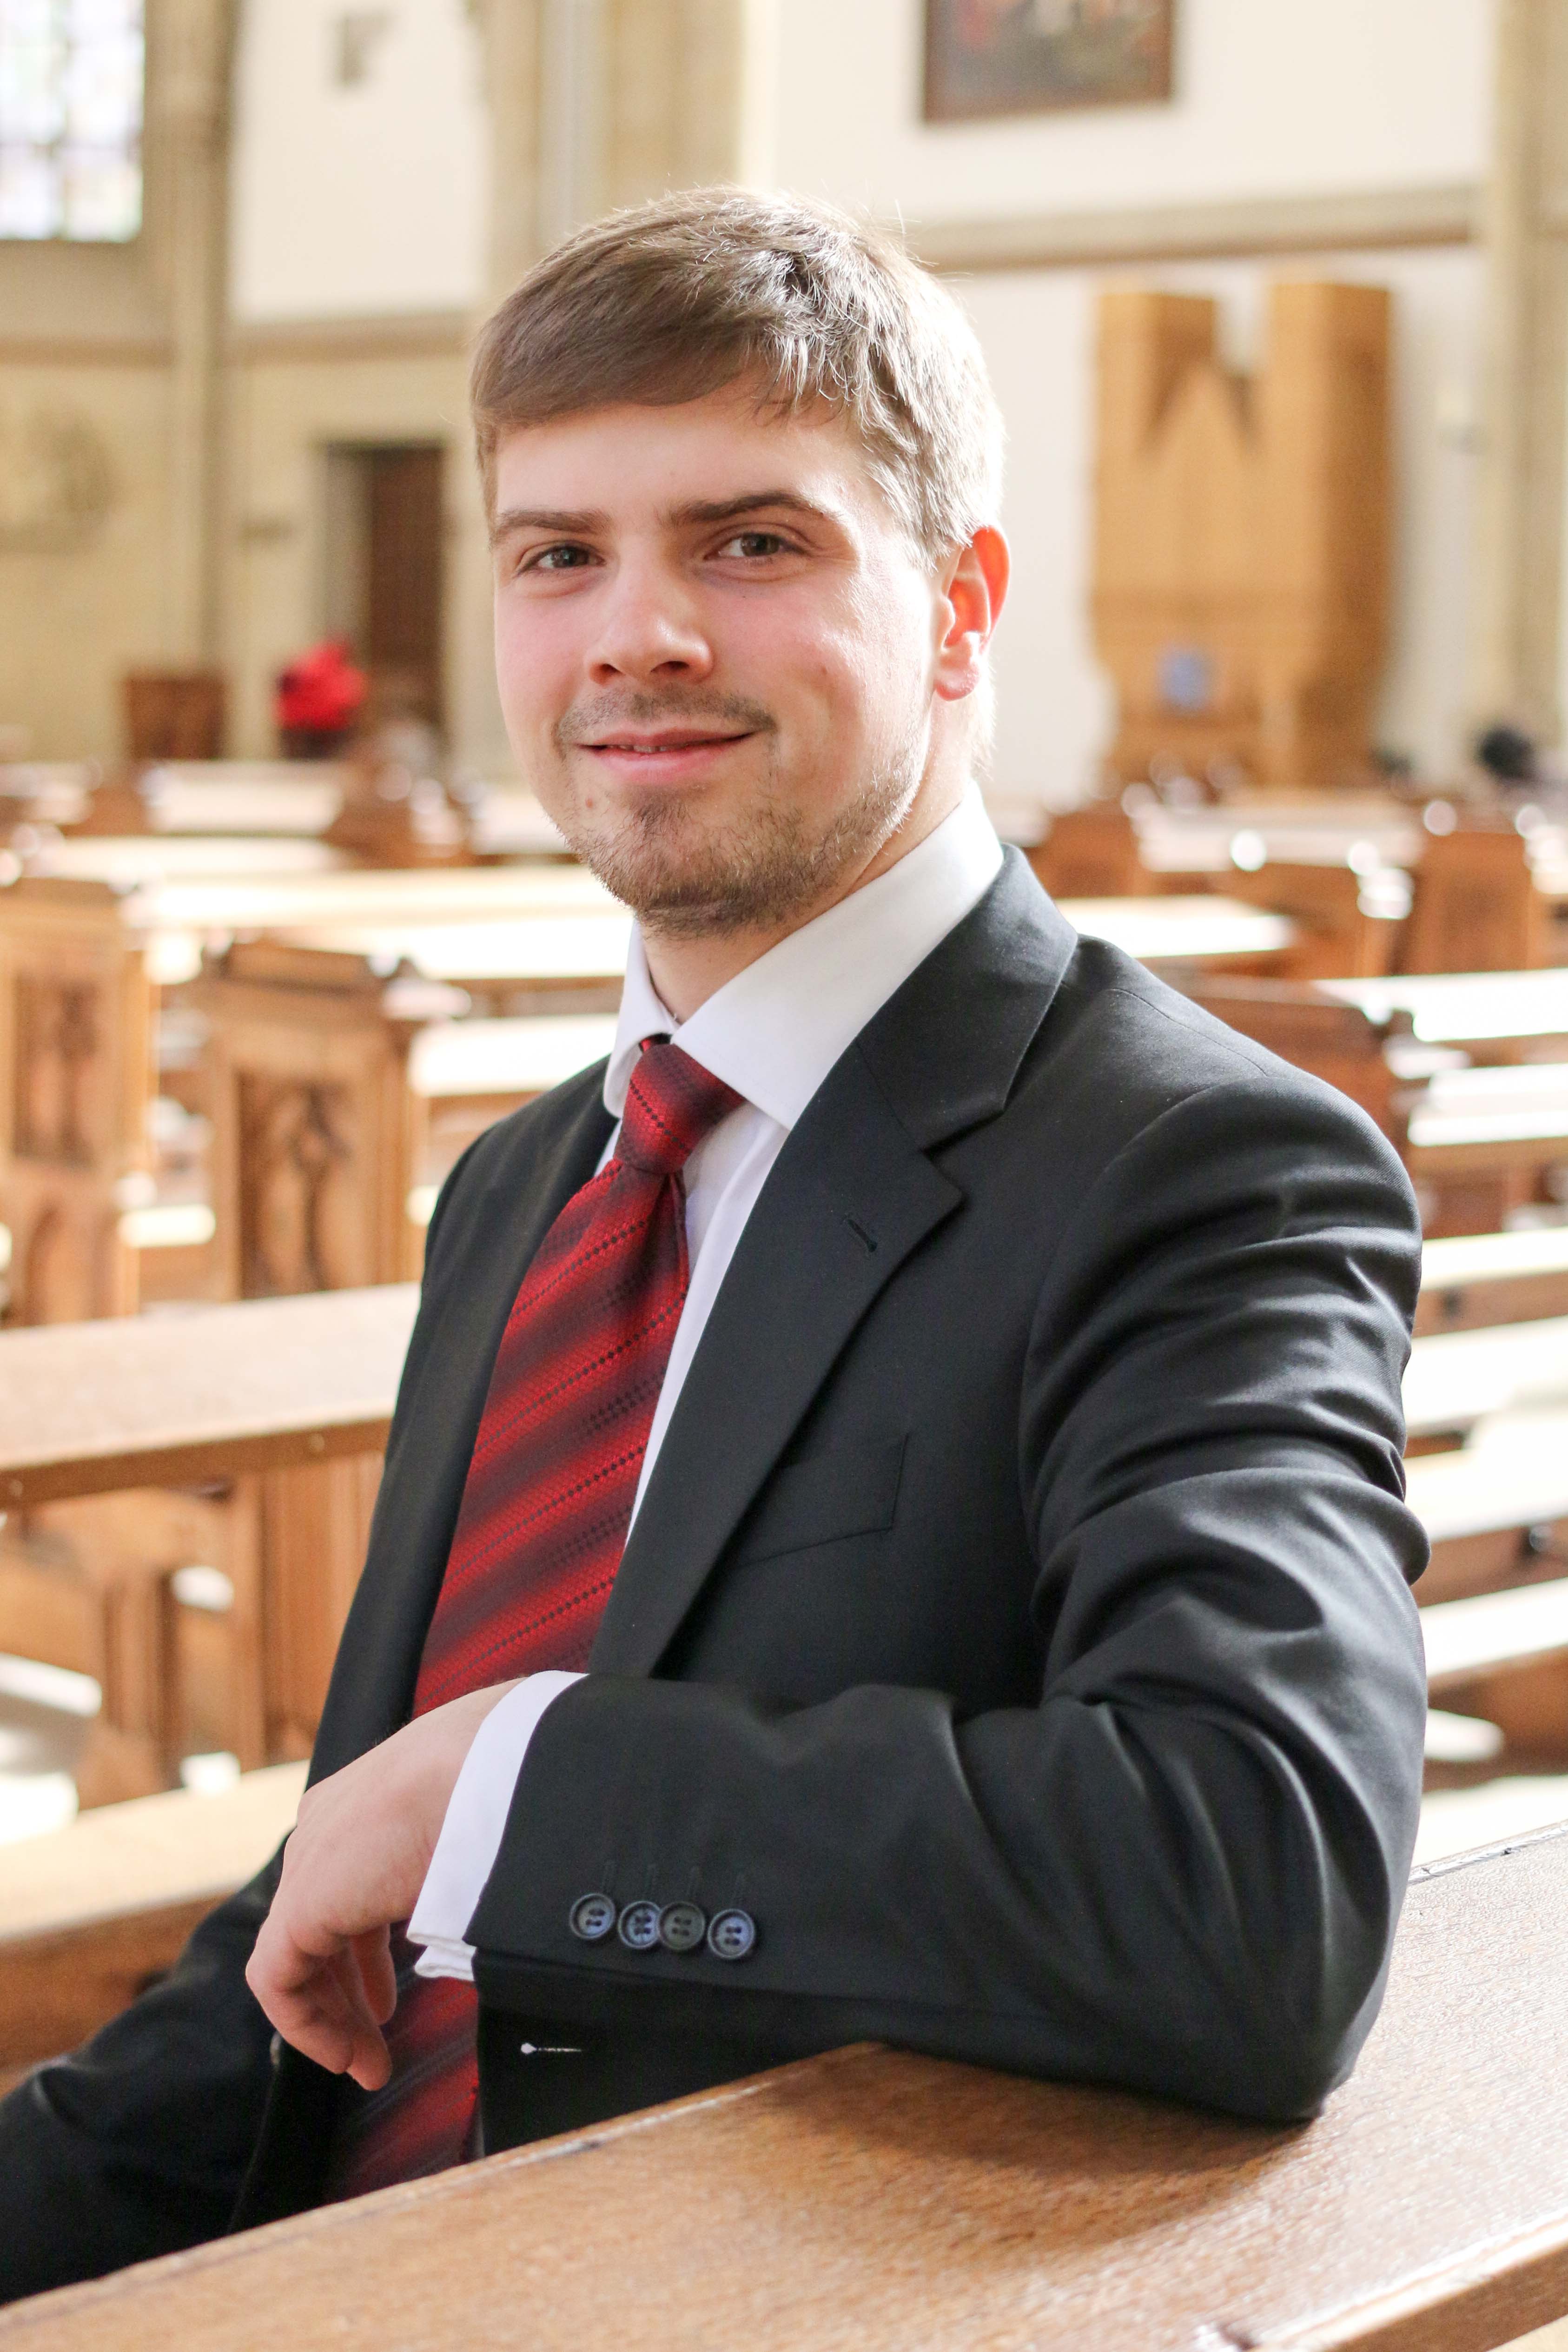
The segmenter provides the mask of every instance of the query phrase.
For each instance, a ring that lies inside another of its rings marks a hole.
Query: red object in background
[[[346,640],[331,639],[312,647],[280,673],[277,682],[275,712],[277,727],[286,739],[292,737],[340,739],[351,729],[364,704],[367,689],[366,675],[350,661],[349,646]]]

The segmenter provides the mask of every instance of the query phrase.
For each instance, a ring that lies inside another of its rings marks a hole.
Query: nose
[[[714,653],[692,585],[666,563],[632,557],[622,559],[600,608],[600,629],[590,653],[590,672],[596,687],[628,679],[641,685],[695,681],[707,677],[714,667]]]

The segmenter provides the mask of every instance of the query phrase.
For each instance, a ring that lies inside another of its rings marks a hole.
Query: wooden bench
[[[151,1979],[172,1965],[193,1929],[211,1908],[255,1875],[293,1825],[307,1769],[301,1762],[250,1772],[230,1788],[207,1795],[183,1790],[100,1808],[48,1834],[0,1845],[0,2084],[29,2066],[76,2046],[130,2003]]]
[[[1193,999],[1239,1031],[1353,1096],[1400,1149],[1421,1199],[1425,1229],[1432,1235],[1497,1231],[1511,1213],[1542,1196],[1568,1160],[1568,1001],[1559,973],[1302,983],[1217,974],[1187,984]]]
[[[1568,1315],[1568,1226],[1547,1227],[1430,1240],[1424,1247],[1421,1289],[1415,1327],[1416,1337]]]
[[[0,1333],[0,1508],[8,1516],[0,1563],[0,1649],[93,1675],[104,1687],[103,1721],[133,1787],[163,1786],[173,1775],[187,1715],[178,1578],[188,1566],[217,1567],[232,1589],[220,1648],[222,1740],[245,1767],[308,1752],[339,1635],[361,1568],[399,1374],[417,1302],[413,1286]]]
[[[1429,1454],[1406,1465],[1408,1499],[1432,1541],[1431,1564],[1416,1590],[1427,1638],[1432,1688],[1443,1705],[1499,1726],[1507,1748],[1494,1768],[1503,1773],[1517,1758],[1563,1769],[1568,1748],[1568,1411],[1500,1414],[1462,1451]]]
[[[1568,2309],[1568,2141],[1561,2128],[1561,2078],[1568,2062],[1568,1835],[1561,1831],[1416,1874],[1405,1904],[1383,2010],[1352,2078],[1307,2126],[1250,2126],[1113,2091],[1047,2084],[862,2045],[17,2305],[0,2315],[4,2352],[114,2352],[143,2344],[250,2352],[278,2341],[382,2352],[387,2344],[528,2343],[544,2352],[667,2340],[760,2352],[981,2346],[998,2352],[1487,2352]]]
[[[1404,1379],[1406,1429],[1412,1437],[1451,1432],[1461,1435],[1488,1416],[1568,1403],[1568,1315],[1518,1324],[1438,1333],[1416,1339]]]
[[[266,940],[238,943],[212,966],[193,998],[211,1027],[207,1055],[217,1292],[227,1297],[256,1297],[413,1278],[423,1264],[423,1223],[440,1181],[464,1148],[490,1122],[609,1053],[615,1026],[612,1013],[421,1021],[432,990],[382,977],[388,958]],[[562,933],[580,963],[625,951],[621,929],[591,915],[560,924],[513,925],[503,941],[479,940],[469,954],[510,972],[506,983],[545,1003],[563,997],[549,986]],[[613,930],[612,947],[600,952],[579,934]],[[413,963],[421,950],[415,934],[402,935],[403,964]],[[618,995],[618,978],[586,994],[589,1003]],[[465,961],[463,933],[455,933],[446,967]]]
[[[1218,895],[1173,895],[1148,897],[1063,898],[1058,901],[1061,912],[1083,935],[1106,940],[1174,981],[1223,969],[1265,973],[1279,969],[1296,945],[1297,929],[1288,918]]]
[[[478,961],[503,961],[497,932],[510,936],[511,990],[576,1005],[613,1003],[624,958],[627,919],[589,875],[559,865],[388,873],[328,868],[281,876],[255,859],[249,871],[162,877],[146,867],[144,856],[188,843],[71,841],[63,849],[94,856],[111,877],[122,849],[134,855],[120,882],[87,874],[21,880],[0,893],[0,1213],[12,1234],[11,1317],[30,1323],[131,1311],[141,1297],[141,1255],[122,1220],[145,1211],[156,1193],[150,1113],[158,1090],[159,1020],[177,989],[199,972],[203,950],[251,931],[340,926],[350,944],[363,947],[367,981],[380,982],[397,968],[393,930],[429,932],[433,963],[444,969],[463,957],[441,953],[474,924]],[[187,1114],[206,1109],[199,1063],[182,1098]],[[334,1018],[341,995],[327,996]]]

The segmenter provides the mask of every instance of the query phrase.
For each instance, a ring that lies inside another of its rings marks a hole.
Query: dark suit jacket
[[[475,1917],[487,2139],[495,2146],[861,2036],[1042,2074],[1122,2084],[1268,2118],[1307,2116],[1349,2069],[1375,2014],[1418,1813],[1425,1686],[1411,1580],[1426,1548],[1402,1497],[1400,1380],[1417,1280],[1418,1231],[1409,1188],[1390,1150],[1351,1103],[1211,1021],[1113,949],[1077,939],[1013,856],[994,887],[843,1055],[789,1139],[739,1244],[652,1475],[585,1679],[544,1716],[520,1779],[499,1860]],[[312,2201],[343,2085],[270,2040],[240,1976],[277,1864],[200,1929],[178,1970],[73,2060],[44,2070],[0,2109],[0,2273],[12,2294],[85,2274],[223,2230],[270,2217]],[[312,1769],[331,1772],[404,1721],[501,1327],[529,1257],[610,1132],[594,1070],[489,1130],[456,1171],[439,1206],[366,1570],[341,1646]],[[748,1911],[759,1936],[744,1962],[575,1939],[570,1906],[595,1890]],[[523,2058],[524,2040],[580,2053]]]

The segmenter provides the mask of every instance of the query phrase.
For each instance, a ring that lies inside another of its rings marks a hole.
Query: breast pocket
[[[757,1561],[850,1538],[888,1530],[894,1521],[907,1438],[903,1437],[883,1445],[837,1449],[791,1464],[776,1472],[764,1489],[734,1554],[737,1564]]]

